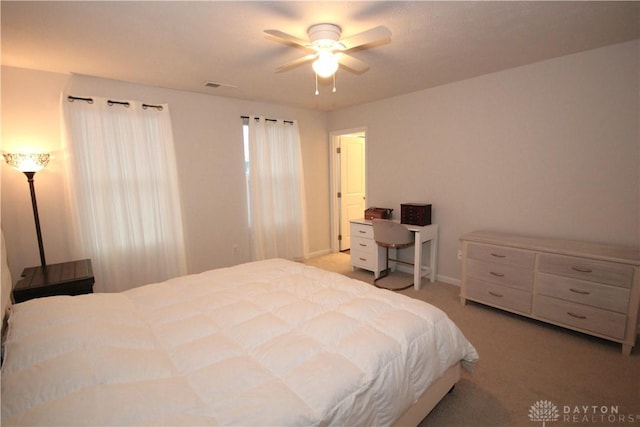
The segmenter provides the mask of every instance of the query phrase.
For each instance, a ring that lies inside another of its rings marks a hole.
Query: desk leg
[[[434,236],[430,241],[430,281],[435,283],[437,272],[437,264],[438,240],[438,233],[436,228],[436,232]]]
[[[414,233],[415,240],[414,245],[415,246],[414,251],[414,289],[420,290],[421,286],[421,279],[422,257],[422,241],[421,234],[419,231]]]

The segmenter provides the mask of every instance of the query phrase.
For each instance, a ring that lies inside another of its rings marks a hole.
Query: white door
[[[365,138],[364,134],[344,135],[340,136],[340,186],[341,190],[340,205],[340,231],[342,238],[340,241],[340,251],[350,249],[350,220],[363,218],[366,204],[365,185]]]

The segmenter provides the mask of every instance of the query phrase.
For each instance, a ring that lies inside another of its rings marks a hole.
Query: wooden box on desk
[[[386,208],[382,208],[370,207],[364,211],[364,215],[366,220],[381,219],[391,219],[393,209]]]
[[[58,295],[76,295],[92,293],[93,291],[94,278],[90,259],[81,260],[49,265],[45,267],[39,266],[26,268],[23,272],[21,278],[17,283],[13,291],[13,298],[15,303],[26,301],[35,298]]]
[[[431,216],[432,204],[401,204],[401,224],[407,224],[421,226],[432,225]]]

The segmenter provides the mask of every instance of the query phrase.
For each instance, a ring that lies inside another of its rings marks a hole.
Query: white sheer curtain
[[[144,108],[142,103],[128,101],[129,107],[93,96],[92,103],[81,100],[70,101],[65,96],[62,100],[63,105],[69,204],[73,221],[77,256],[91,257],[98,291],[115,292],[181,275],[186,274],[186,262],[176,165],[170,116],[167,105]]]
[[[307,233],[305,199],[302,161],[297,120],[292,123],[281,120],[267,120],[263,117],[250,117],[248,121],[249,131],[249,183],[252,247],[252,258],[257,260],[277,257],[296,260],[301,260],[307,257]]]

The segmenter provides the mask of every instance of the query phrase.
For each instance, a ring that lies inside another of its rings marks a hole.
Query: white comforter
[[[118,293],[37,299],[13,306],[2,371],[2,425],[250,425],[254,426],[389,425],[449,367],[461,360],[473,363],[478,359],[474,348],[442,311],[425,303],[326,271],[285,260],[268,260],[183,277]]]

